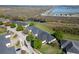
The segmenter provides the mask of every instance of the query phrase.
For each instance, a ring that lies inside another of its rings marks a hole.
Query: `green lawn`
[[[46,24],[34,22],[34,26],[40,29],[49,33],[52,33],[53,32],[52,28],[45,25]]]
[[[46,54],[61,54],[62,52],[62,50],[58,48],[60,47],[56,44],[58,43],[54,43],[51,45],[47,44],[41,45],[43,46],[39,49],[38,49],[41,53]]]
[[[0,28],[0,34],[2,34],[6,32],[6,28]]]
[[[64,35],[63,33],[63,38],[66,40],[79,40],[79,35],[69,34],[65,33]]]

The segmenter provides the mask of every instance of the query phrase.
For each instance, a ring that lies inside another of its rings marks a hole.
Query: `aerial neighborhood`
[[[75,7],[77,6],[32,6],[28,7],[27,5],[26,7],[18,6],[20,7],[16,6],[10,6],[5,8],[5,7],[2,8],[0,7],[1,12],[0,10],[0,54],[79,54],[79,6]]]

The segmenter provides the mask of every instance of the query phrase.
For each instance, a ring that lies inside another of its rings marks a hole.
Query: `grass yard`
[[[63,33],[63,37],[66,41],[66,39],[69,40],[79,40],[79,35],[69,34],[65,33],[64,35]]]
[[[0,34],[2,34],[6,32],[6,28],[0,28]]]
[[[41,53],[46,54],[61,54],[62,52],[61,48],[60,50],[57,44],[55,43],[51,45],[47,44],[41,45],[43,46],[39,49],[38,49]]]
[[[17,41],[17,43],[15,45],[16,48],[20,48],[21,47],[20,42],[21,41]]]
[[[45,25],[46,24],[34,22],[34,26],[40,29],[49,33],[52,33],[53,32],[52,28]]]

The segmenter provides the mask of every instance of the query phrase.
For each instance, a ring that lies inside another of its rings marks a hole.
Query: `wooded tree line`
[[[61,31],[67,33],[79,35],[79,28],[73,28],[69,27],[71,28],[67,27],[54,27],[53,30],[57,31]]]

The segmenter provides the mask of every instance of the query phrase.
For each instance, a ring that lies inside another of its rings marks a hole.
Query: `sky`
[[[0,5],[78,5],[79,4],[79,0],[0,0]]]

